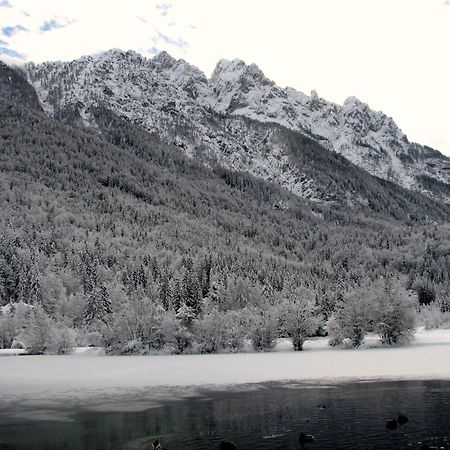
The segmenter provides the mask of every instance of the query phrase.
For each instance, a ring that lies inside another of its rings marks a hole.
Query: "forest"
[[[329,156],[296,133],[278,128],[298,164],[315,174],[322,170],[321,188],[328,186],[330,195],[322,202],[305,200],[267,181],[185,155],[177,146],[168,144],[100,107],[94,111],[98,129],[87,129],[75,121],[56,121],[37,109],[0,98],[0,348],[25,347],[31,353],[63,353],[75,346],[101,346],[115,354],[167,352],[171,353],[239,351],[250,341],[255,350],[269,350],[280,337],[290,338],[295,349],[300,351],[307,337],[328,335],[333,346],[347,339],[356,347],[362,344],[367,333],[378,333],[383,343],[390,345],[409,340],[419,320],[430,328],[450,321],[450,207],[369,175],[339,157]],[[342,202],[335,199],[347,191],[365,200],[360,202]]]

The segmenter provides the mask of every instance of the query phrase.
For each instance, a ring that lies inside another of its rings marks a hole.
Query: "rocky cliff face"
[[[247,65],[239,60],[219,62],[210,79],[199,70],[182,60],[176,60],[164,52],[149,60],[135,53],[112,50],[97,56],[88,56],[72,62],[46,63],[26,67],[29,82],[34,86],[42,106],[49,115],[59,118],[79,120],[92,127],[97,127],[92,108],[101,106],[157,135],[161,139],[181,147],[190,156],[203,158],[206,164],[218,163],[228,168],[245,171],[283,186],[300,196],[319,201],[327,201],[336,197],[305,172],[280,139],[280,126],[300,133],[378,177],[394,182],[408,189],[418,191],[450,205],[450,160],[436,151],[410,142],[393,120],[381,112],[376,112],[354,97],[348,98],[342,106],[324,100],[314,92],[309,96],[290,88],[281,88],[267,78],[256,65]],[[254,125],[255,121],[278,126],[258,127]]]
[[[259,68],[254,65],[247,66],[241,60],[227,61],[222,60],[218,64],[209,82],[211,95],[202,99],[215,110],[225,113],[246,116],[261,121],[274,122],[294,130],[300,131],[316,139],[327,148],[341,154],[356,165],[363,168],[373,175],[395,182],[409,189],[422,191],[427,190],[420,181],[420,177],[428,177],[448,185],[450,181],[450,161],[434,150],[409,142],[405,134],[400,130],[392,119],[383,113],[371,110],[368,105],[353,97],[349,97],[342,106],[327,101],[319,97],[314,91],[308,96],[290,88],[282,89],[266,78]]]

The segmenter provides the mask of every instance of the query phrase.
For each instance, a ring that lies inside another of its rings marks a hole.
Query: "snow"
[[[230,386],[275,381],[293,381],[321,383],[332,383],[356,380],[405,379],[450,379],[450,330],[437,330],[427,331],[420,329],[417,334],[415,341],[409,345],[392,348],[339,349],[327,347],[325,338],[307,341],[303,352],[293,352],[287,340],[279,340],[274,352],[257,353],[197,355],[131,356],[94,356],[102,353],[99,349],[78,349],[68,356],[29,356],[0,358],[0,393],[4,403],[20,400],[38,402],[66,400],[92,402],[99,398],[112,398],[117,395],[131,393],[138,398],[140,391],[148,389],[176,388],[187,393],[189,388]],[[369,338],[368,347],[372,345]]]
[[[97,128],[89,108],[101,102],[117,114],[157,135],[164,141],[178,145],[191,157],[200,148],[227,168],[246,171],[258,177],[278,183],[299,196],[317,201],[323,201],[323,196],[317,195],[313,180],[305,180],[281,148],[277,148],[273,140],[266,145],[240,118],[248,117],[257,121],[275,123],[311,136],[331,151],[339,152],[350,161],[377,176],[394,181],[407,188],[425,191],[416,180],[417,175],[426,175],[445,183],[450,182],[447,170],[448,160],[431,153],[421,146],[412,146],[391,118],[380,112],[371,110],[368,105],[353,97],[348,98],[342,106],[326,101],[314,93],[310,96],[290,88],[279,88],[255,64],[247,65],[241,60],[220,60],[209,80],[198,68],[163,52],[149,60],[135,53],[114,50],[94,56],[87,56],[73,62],[58,63],[28,64],[26,68],[29,82],[34,86],[44,110],[50,115],[56,114],[59,108],[76,107],[86,125]],[[220,126],[211,127],[211,110],[226,118],[225,133]],[[177,134],[181,126],[185,133]]]
[[[26,355],[27,353],[25,349],[0,349],[0,357],[3,356],[11,356]]]
[[[74,347],[69,353],[70,355],[85,356],[104,356],[105,354],[105,350],[101,347]]]
[[[450,329],[441,329],[425,330],[424,327],[420,327],[415,335],[414,344],[417,345],[441,345],[448,344],[450,340]],[[448,355],[447,359],[450,359],[450,355]]]

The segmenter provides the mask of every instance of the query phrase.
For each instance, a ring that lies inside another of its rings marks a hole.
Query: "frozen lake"
[[[450,432],[450,381],[420,381],[416,380],[327,384],[309,384],[294,382],[262,383],[251,385],[231,386],[221,389],[197,389],[183,393],[177,400],[170,398],[173,393],[153,390],[141,391],[140,396],[134,398],[134,404],[128,396],[115,397],[114,411],[98,411],[92,403],[88,409],[81,404],[54,404],[45,408],[11,404],[0,413],[0,448],[12,450],[50,450],[149,449],[154,438],[160,438],[168,450],[218,450],[222,439],[233,441],[240,450],[301,449],[298,439],[300,432],[312,433],[316,441],[304,445],[304,449],[384,449],[420,449],[423,443],[448,449]],[[394,430],[386,428],[386,420],[396,417],[399,411],[410,418],[407,423]]]
[[[388,347],[349,349],[329,348],[326,338],[307,341],[303,352],[293,352],[286,341],[280,342],[275,352],[227,354],[192,355],[128,356],[102,356],[97,349],[80,349],[71,355],[59,356],[0,356],[0,393],[3,404],[7,401],[43,400],[81,398],[86,400],[110,392],[161,386],[197,386],[254,383],[289,380],[326,382],[359,380],[432,379],[450,380],[450,329],[440,330],[419,331],[411,344],[392,348]],[[378,342],[368,338],[367,346],[379,346]]]
[[[218,450],[222,439],[234,441],[240,450],[299,449],[298,438],[300,431],[316,435],[316,441],[305,445],[305,449],[420,449],[423,442],[449,449],[448,439],[450,431],[450,330],[419,331],[413,344],[394,348],[330,349],[324,340],[308,341],[303,352],[292,352],[282,342],[276,352],[266,353],[160,356],[104,356],[96,349],[82,349],[69,356],[4,356],[0,358],[0,449],[59,449],[149,449],[153,439],[160,437],[168,450]],[[395,430],[386,429],[386,421],[401,412],[409,416],[409,422]]]

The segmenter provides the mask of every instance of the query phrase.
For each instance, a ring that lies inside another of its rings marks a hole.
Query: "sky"
[[[249,64],[256,63],[268,77],[281,86],[289,86],[308,94],[315,89],[322,98],[341,104],[350,96],[354,96],[392,117],[412,141],[431,146],[450,156],[450,0],[162,0],[0,0],[0,58],[9,61],[25,61],[68,60],[114,48],[136,51],[149,58],[163,50],[200,68],[207,76],[211,74],[218,60],[239,58]]]

